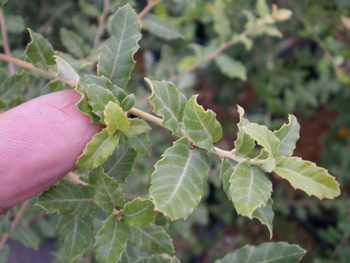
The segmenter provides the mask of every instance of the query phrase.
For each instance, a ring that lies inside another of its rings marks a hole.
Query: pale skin
[[[73,169],[78,156],[82,153],[85,145],[91,140],[92,136],[101,130],[103,126],[91,122],[88,116],[79,111],[76,104],[82,96],[73,90],[66,90],[45,95],[31,100],[5,112],[0,115],[0,214],[15,205],[40,193],[54,184]]]

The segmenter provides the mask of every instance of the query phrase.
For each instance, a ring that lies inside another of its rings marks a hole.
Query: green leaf
[[[229,190],[230,188],[230,179],[232,174],[233,174],[235,166],[239,163],[231,159],[223,158],[225,159],[222,159],[220,170],[220,179],[222,180],[223,184],[223,189],[228,197],[230,199],[231,199],[231,195]]]
[[[19,225],[12,229],[11,228],[10,237],[11,239],[15,239],[19,241],[24,245],[27,247],[32,248],[38,251],[41,241],[39,237],[39,233],[37,231],[33,231],[30,227],[23,225]]]
[[[222,73],[231,78],[235,78],[236,77],[242,80],[242,81],[246,81],[247,80],[246,71],[246,67],[241,63],[243,62],[238,61],[223,53],[221,53],[215,57],[215,61],[217,65],[220,69]]]
[[[300,126],[295,116],[293,115],[289,115],[289,124],[284,124],[279,130],[274,132],[274,134],[280,141],[278,148],[279,152],[278,157],[281,156],[291,156],[296,146],[296,143],[300,136],[299,135]]]
[[[268,35],[273,37],[277,37],[282,38],[283,36],[281,32],[280,32],[276,26],[272,25],[266,25],[261,29],[263,29],[263,33],[264,32]]]
[[[234,143],[236,151],[237,152],[243,155],[249,154],[254,148],[255,147],[255,143],[254,139],[249,136],[249,135],[245,133],[244,129],[241,128],[244,126],[250,124],[250,123],[247,119],[243,117],[244,115],[244,109],[238,105],[237,104],[238,110],[239,115],[240,113],[240,120],[238,124],[237,125],[239,130],[236,141]]]
[[[176,257],[170,258],[170,256],[168,257],[163,257],[160,255],[152,255],[152,257],[142,258],[135,262],[133,263],[180,263],[180,262]]]
[[[69,63],[62,58],[56,55],[54,57],[56,60],[56,62],[58,70],[58,77],[64,80],[70,80],[75,82],[76,83],[80,82],[79,81],[79,76],[70,65]]]
[[[103,225],[96,235],[96,239],[94,247],[95,252],[97,261],[103,263],[117,262],[121,260],[122,256],[122,253],[126,250],[128,233],[123,222],[122,221],[118,221],[115,215],[110,215],[103,223]]]
[[[161,212],[174,220],[188,217],[199,203],[201,198],[204,194],[204,186],[208,178],[209,165],[207,156],[201,149],[190,149],[188,138],[185,137],[175,142],[173,147],[168,148],[164,153],[162,158],[155,166],[155,170],[151,177],[150,197],[154,202],[156,210]]]
[[[160,76],[165,79],[169,79],[174,76],[178,74],[178,71],[176,65],[176,61],[174,51],[171,47],[165,44],[163,44],[161,48],[161,59],[158,65],[157,70],[157,76]]]
[[[140,199],[141,198],[137,198],[132,201],[126,204],[125,204],[124,208],[119,212],[124,216],[123,220],[125,224],[132,227],[136,226],[139,227],[143,227],[149,224],[154,222],[158,214],[158,212],[154,211],[154,205],[152,201],[148,199],[144,200]]]
[[[4,247],[3,245],[1,249],[0,247],[0,263],[4,263],[8,262],[8,259],[10,254],[10,250],[8,246],[9,245],[4,245]],[[1,0],[0,2],[1,4]]]
[[[131,94],[126,97],[125,98],[121,103],[121,106],[125,112],[128,111],[134,106],[135,102],[135,95],[133,94]]]
[[[167,128],[171,130],[173,135],[178,137],[182,137],[182,133],[178,123],[181,122],[183,116],[184,110],[187,100],[184,94],[177,90],[174,84],[170,82],[164,81],[160,82],[156,81],[152,81],[146,78],[146,81],[150,87],[152,91],[152,95],[149,99],[150,103],[154,106],[154,113],[159,116],[163,117],[162,124]]]
[[[73,215],[71,216],[80,215],[87,215],[93,212],[98,208],[94,201],[94,188],[88,185],[86,186],[78,184],[58,184],[60,185],[55,185],[45,191],[38,197],[37,204],[44,209],[49,213],[57,212],[63,215]]]
[[[267,202],[271,196],[272,188],[272,184],[267,178],[263,172],[260,168],[255,166],[251,166],[248,158],[246,160],[236,165],[230,179],[230,183],[231,185],[229,190],[231,197],[233,203],[236,209],[237,213],[250,218],[251,220],[253,212],[258,208],[265,206]]]
[[[22,16],[10,16],[5,18],[5,26],[7,31],[10,33],[18,34],[25,30],[26,26],[25,27],[25,22]]]
[[[273,224],[272,224],[274,216],[274,213],[272,209],[272,205],[273,203],[272,198],[269,198],[269,199],[265,206],[264,207],[260,207],[255,210],[252,215],[253,218],[257,218],[262,224],[266,225],[269,231],[270,235],[270,239],[272,238],[273,234]]]
[[[66,86],[65,83],[57,79],[53,79],[55,80],[52,80],[46,84],[45,85],[41,90],[40,93],[40,95],[42,95],[50,93],[57,91],[64,90]]]
[[[253,45],[253,40],[250,38],[249,38],[245,35],[234,33],[233,38],[232,36],[232,41],[235,43],[240,43],[244,44],[247,51],[250,51]]]
[[[135,119],[129,119],[130,126],[128,130],[123,131],[123,134],[128,135],[126,136],[136,135],[147,132],[147,131],[151,129],[149,125],[144,121],[140,119]]]
[[[82,155],[79,156],[76,163],[77,166],[84,169],[90,169],[95,168],[105,162],[108,158],[113,152],[117,143],[118,145],[119,136],[109,135],[106,129],[104,129],[99,133],[95,134],[92,139],[85,147]]]
[[[21,73],[17,73],[11,76],[4,81],[4,83],[0,85],[0,98],[3,102],[7,103],[16,98],[25,90],[26,86],[29,81],[29,77],[27,73],[23,71]]]
[[[231,253],[230,253],[220,260],[218,260],[214,263],[230,263],[234,262],[255,263],[259,263],[264,262],[283,263],[287,262],[290,263],[294,263],[299,262],[306,252],[305,250],[296,245],[290,245],[287,243],[280,242],[276,243],[271,242],[267,242],[257,246],[248,245]]]
[[[140,23],[134,10],[128,4],[118,10],[111,21],[112,35],[103,46],[98,59],[98,76],[105,76],[118,86],[124,88],[130,78],[130,74],[134,66],[135,62],[133,56],[139,47],[137,43],[141,37],[140,31],[141,27]]]
[[[61,28],[60,33],[60,38],[62,42],[65,47],[69,52],[77,57],[82,58],[83,58],[87,57],[90,53],[90,49],[87,45],[82,38],[72,31],[70,31],[64,28]]]
[[[123,131],[127,130],[130,126],[130,124],[123,110],[118,104],[111,101],[109,101],[105,107],[105,110],[103,111],[104,119],[104,123],[105,123],[107,127],[106,129],[109,135],[110,135],[114,134],[117,130],[122,131]]]
[[[282,157],[277,158],[277,163],[276,168],[272,171],[274,172],[283,178],[289,181],[294,188],[303,190],[309,195],[314,195],[320,199],[325,198],[332,199],[340,195],[340,191],[338,182],[336,181],[334,177],[330,175],[326,169],[318,167],[313,163],[308,161],[305,161],[300,158],[296,157],[286,157],[282,156]]]
[[[88,3],[84,0],[79,0],[78,5],[79,3],[79,8],[80,8],[82,12],[91,17],[99,18],[97,17],[101,16],[101,13],[98,7],[98,6],[91,4]]]
[[[256,6],[256,10],[258,14],[261,18],[265,18],[265,17],[270,15],[270,11],[268,5],[267,5],[265,0],[257,0]]]
[[[151,14],[147,14],[142,20],[143,25],[149,32],[158,37],[167,40],[169,40],[178,38],[182,38],[183,36],[177,27],[173,25],[170,21],[164,20],[159,19],[156,15]]]
[[[114,152],[102,166],[106,174],[115,179],[120,184],[125,182],[127,177],[131,174],[135,161],[137,154],[134,149],[130,148],[127,143],[121,143],[116,147]]]
[[[90,62],[86,60],[80,59],[76,59],[74,58],[70,55],[69,54],[57,51],[55,51],[55,54],[63,59],[72,67],[74,71],[78,72],[83,68],[86,66],[92,66],[92,62]],[[97,77],[96,75],[95,77]]]
[[[147,134],[145,133],[141,133],[141,134],[126,136],[125,137],[128,144],[138,153],[146,155],[150,155],[151,153],[151,142],[149,139]]]
[[[124,203],[124,196],[121,188],[119,184],[115,180],[115,179],[110,177],[104,173],[101,166],[93,170],[93,174],[90,173],[91,176],[96,176],[97,180],[96,179],[95,198],[96,204],[102,208],[108,213],[112,213],[113,209],[116,207],[123,207]]]
[[[9,0],[0,0],[0,7],[4,7],[2,6]]]
[[[54,57],[54,51],[51,45],[42,35],[35,33],[30,29],[28,27],[28,29],[32,42],[27,46],[26,50],[26,54],[34,66],[44,71],[48,71],[48,66],[56,64]]]
[[[197,95],[193,95],[186,104],[184,113],[183,120],[185,126],[185,130],[187,134],[193,141],[194,145],[207,150],[211,152],[215,152],[214,148],[213,143],[221,139],[222,135],[222,131],[220,123],[216,119],[216,114],[210,110],[204,111],[203,107],[198,105],[196,101]]]
[[[60,215],[58,220],[57,227],[57,232],[61,240],[64,244],[65,249],[68,262],[72,262],[77,256],[83,254],[88,245],[89,245],[93,229],[93,216],[91,215],[83,217],[77,216],[68,216]]]
[[[147,226],[141,228],[139,227],[127,227],[129,242],[141,251],[146,252],[152,252],[160,254],[165,253],[173,253],[174,251],[171,238],[166,232],[163,227],[152,224],[148,224]]]
[[[224,42],[231,38],[232,34],[232,29],[231,31],[229,20],[226,13],[227,9],[226,3],[222,0],[215,0],[213,8],[213,14],[214,28],[215,32],[219,35],[222,42]]]

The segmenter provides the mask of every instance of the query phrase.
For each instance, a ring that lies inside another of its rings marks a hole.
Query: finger
[[[78,110],[76,104],[82,96],[73,90],[66,90],[49,94],[36,98],[7,111],[0,115],[0,213],[12,206],[41,192],[55,183],[75,167],[76,158],[81,154],[86,143],[90,141],[92,136],[102,129],[102,125],[91,123],[89,117]]]

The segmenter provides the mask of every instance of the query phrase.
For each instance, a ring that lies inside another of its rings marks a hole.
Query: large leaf
[[[234,171],[235,166],[239,163],[231,159],[226,159],[225,157],[222,161],[220,169],[220,179],[222,180],[223,184],[223,189],[228,197],[230,199],[231,199],[231,195],[229,190],[230,188],[230,179]]]
[[[155,170],[151,177],[150,197],[152,198],[155,204],[155,209],[170,217],[174,220],[188,217],[199,202],[204,193],[204,185],[207,181],[209,168],[207,155],[201,149],[190,149],[188,138],[185,137],[175,142],[174,146],[169,148],[164,152],[163,157],[155,166]]]
[[[76,164],[79,168],[90,169],[95,168],[105,162],[108,158],[113,152],[118,142],[119,137],[114,135],[109,135],[106,129],[104,129],[99,133],[95,134],[90,142],[86,145],[82,154],[78,158]]]
[[[293,115],[289,115],[289,124],[284,124],[279,130],[274,132],[274,134],[280,141],[278,148],[279,151],[278,156],[291,156],[296,146],[296,141],[300,138],[299,134],[300,126],[295,116]]]
[[[159,116],[163,117],[162,124],[171,130],[173,135],[178,137],[182,137],[182,133],[179,124],[182,120],[184,110],[187,100],[184,94],[177,90],[175,86],[170,82],[164,81],[160,82],[156,81],[152,81],[146,78],[146,80],[152,91],[152,95],[149,99],[150,103],[154,106],[154,113]]]
[[[190,139],[192,139],[194,145],[207,150],[211,152],[215,152],[214,148],[213,143],[221,139],[222,135],[222,131],[220,123],[216,119],[216,114],[210,110],[204,111],[203,107],[198,105],[196,101],[197,95],[193,95],[186,104],[184,113],[183,120],[185,126],[185,130]]]
[[[27,46],[26,50],[26,54],[34,66],[44,71],[47,71],[49,65],[53,65],[56,63],[54,57],[54,51],[51,45],[42,35],[35,33],[30,29],[28,28],[32,42]]]
[[[231,38],[232,34],[233,34],[231,29],[230,26],[229,20],[226,14],[227,8],[227,4],[225,1],[221,0],[215,0],[213,8],[213,14],[214,28],[215,32],[219,35],[222,41],[223,42],[224,42]]]
[[[141,251],[146,252],[152,252],[161,254],[164,253],[173,253],[174,251],[171,238],[166,232],[163,227],[150,224],[142,228],[138,227],[127,227],[128,233],[128,238],[130,243],[136,247]]]
[[[248,263],[259,263],[263,262],[270,263],[295,263],[300,261],[300,260],[306,252],[306,251],[296,245],[290,245],[286,243],[279,242],[278,243],[267,242],[257,246],[248,245],[231,253],[230,253],[220,260],[218,260],[214,263],[237,263],[241,262]]]
[[[255,166],[251,166],[248,158],[246,160],[236,165],[230,179],[230,187],[229,191],[231,196],[232,201],[236,209],[238,214],[252,218],[252,214],[257,208],[265,206],[267,202],[271,196],[272,188],[272,184],[267,178],[263,172],[260,168]]]
[[[124,196],[121,188],[114,178],[110,177],[104,173],[102,167],[99,167],[94,170],[94,174],[90,176],[96,176],[95,200],[97,205],[104,209],[108,213],[112,213],[114,207],[122,207],[124,204]]]
[[[127,243],[127,238],[128,234],[124,224],[122,221],[118,221],[115,215],[110,215],[103,223],[103,225],[96,235],[96,239],[95,243],[94,248],[98,262],[105,263],[111,263],[117,262],[121,260],[122,254],[126,249]]]
[[[63,44],[70,53],[80,58],[84,58],[88,56],[90,53],[90,49],[87,45],[82,38],[72,31],[70,31],[64,28],[61,28],[60,33],[60,37]]]
[[[158,37],[161,38],[168,40],[183,37],[178,28],[168,21],[159,19],[156,15],[151,14],[147,14],[142,20],[142,22],[145,28],[153,34]]]
[[[141,36],[140,32],[141,26],[136,13],[128,4],[119,9],[111,20],[112,35],[103,46],[98,59],[98,75],[107,77],[115,84],[119,87],[124,88],[130,77],[130,75],[135,63],[133,56],[139,47],[137,43]]]
[[[239,61],[234,59],[227,55],[223,53],[221,53],[215,57],[215,61],[222,73],[231,78],[235,78],[236,77],[242,80],[242,81],[246,81],[247,80],[246,71],[246,67]]]
[[[65,249],[68,262],[70,262],[76,258],[79,255],[83,254],[90,242],[93,229],[93,216],[91,215],[83,217],[77,216],[68,216],[60,215],[57,225],[57,232],[61,240],[64,244]]]
[[[95,211],[97,207],[94,201],[94,188],[88,185],[86,186],[78,184],[58,184],[60,185],[55,185],[41,194],[38,198],[37,204],[47,211],[48,213],[52,213],[57,212],[64,215],[87,215]]]
[[[105,123],[107,127],[106,128],[107,132],[111,135],[115,133],[118,129],[119,131],[123,131],[127,130],[130,126],[130,123],[123,110],[117,103],[110,101],[109,101],[105,107],[104,112],[103,110],[104,119],[104,123]]]
[[[137,154],[134,149],[130,148],[127,143],[121,143],[116,147],[114,152],[102,166],[106,174],[115,179],[119,183],[123,183],[126,179],[132,172],[135,161]]]
[[[308,161],[305,161],[300,158],[296,157],[286,157],[282,156],[282,157],[277,158],[277,163],[276,167],[273,171],[283,178],[288,180],[294,188],[300,189],[304,191],[309,195],[314,195],[320,199],[325,198],[332,199],[340,195],[340,191],[338,182],[336,181],[334,177],[330,175],[326,169],[318,167],[313,163]]]
[[[244,126],[250,124],[250,122],[245,118],[244,117],[244,109],[238,105],[237,104],[238,110],[239,115],[240,113],[240,120],[238,124],[237,125],[239,130],[236,141],[234,142],[236,151],[241,154],[245,155],[250,153],[254,148],[255,147],[255,143],[254,139],[249,136],[249,135],[245,133],[244,129],[241,128]]]
[[[143,227],[155,221],[155,219],[158,214],[158,212],[154,211],[154,205],[152,201],[148,199],[144,200],[140,199],[141,198],[137,198],[132,201],[126,204],[123,209],[119,212],[124,216],[123,221],[129,226],[134,226]]]
[[[270,235],[270,239],[272,238],[273,234],[273,226],[272,221],[273,223],[274,213],[272,207],[273,202],[272,198],[270,198],[264,207],[260,207],[256,209],[253,213],[252,217],[255,218],[257,218],[262,224],[266,225],[269,231]]]
[[[13,99],[17,98],[23,92],[26,87],[26,86],[29,81],[29,77],[27,73],[23,71],[21,73],[17,73],[11,76],[4,81],[5,82],[0,85],[0,99],[6,103],[10,102]]]

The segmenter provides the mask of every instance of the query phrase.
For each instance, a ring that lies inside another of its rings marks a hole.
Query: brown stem
[[[110,0],[105,0],[104,3],[103,10],[101,15],[99,19],[99,25],[98,27],[96,36],[94,40],[94,48],[98,48],[97,47],[100,41],[100,39],[104,30],[105,26],[105,21],[108,14],[109,8],[109,4]]]
[[[146,14],[157,4],[163,0],[152,0],[154,1],[149,1],[146,6],[138,15],[138,19],[141,20],[145,14]]]
[[[6,28],[5,21],[3,13],[3,9],[1,7],[0,9],[0,22],[2,35],[3,41],[3,45],[5,53],[7,56],[11,57],[11,52],[8,40],[8,37]],[[10,75],[16,74],[15,73],[15,69],[13,64],[11,63],[8,64],[9,68]]]

